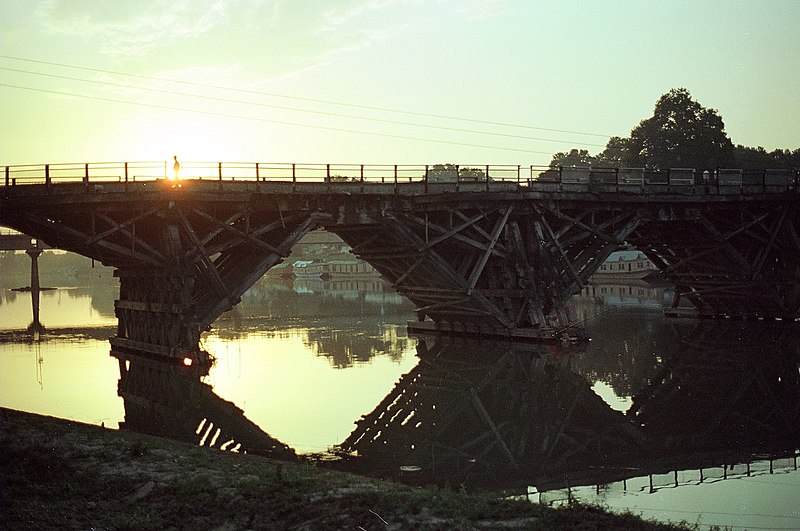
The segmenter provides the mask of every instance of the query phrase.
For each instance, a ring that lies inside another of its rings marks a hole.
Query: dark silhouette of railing
[[[566,167],[507,165],[422,165],[211,162],[185,162],[180,166],[179,180],[202,180],[292,183],[293,187],[301,184],[320,183],[345,186],[379,184],[399,185],[413,183],[424,184],[423,191],[439,191],[442,186],[457,191],[493,190],[510,186],[521,191],[554,192],[578,192],[583,191],[606,192],[702,194],[737,194],[800,191],[800,169],[764,169],[760,170],[675,168],[664,170],[637,168],[580,166]],[[176,179],[167,161],[146,161],[142,162],[110,162],[9,165],[4,167],[4,187],[11,187],[28,184],[48,184],[74,182],[89,184],[124,182],[171,181]]]

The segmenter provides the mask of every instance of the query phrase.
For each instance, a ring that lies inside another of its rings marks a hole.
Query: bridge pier
[[[114,274],[120,279],[120,297],[115,303],[115,311],[118,321],[117,333],[111,340],[112,346],[122,349],[131,350],[168,357],[197,359],[201,363],[207,361],[207,354],[199,350],[200,330],[193,307],[193,295],[195,279],[184,271],[174,271],[171,275],[163,271],[143,269],[117,269]]]
[[[569,324],[562,313],[563,304],[587,283],[589,277],[611,252],[618,248],[640,221],[637,208],[587,209],[585,205],[576,206],[575,211],[509,201],[486,207],[476,200],[472,205],[444,204],[422,206],[418,211],[395,211],[369,223],[338,223],[329,228],[351,246],[354,254],[368,262],[386,278],[398,292],[417,304],[418,323],[408,323],[411,329],[536,340],[551,340],[560,336]]]
[[[31,258],[31,264],[30,287],[32,310],[32,321],[28,328],[28,332],[32,334],[37,334],[43,332],[45,328],[40,321],[40,291],[41,291],[39,274],[38,259],[42,252],[42,250],[38,245],[26,250],[26,254]]]
[[[282,260],[297,241],[317,224],[316,219],[308,214],[284,213],[277,209],[269,213],[248,213],[246,205],[236,204],[229,210],[214,206],[171,202],[160,214],[163,219],[143,242],[162,263],[157,268],[141,260],[133,266],[117,268],[115,274],[120,280],[120,296],[115,308],[118,319],[118,331],[110,341],[115,348],[202,363],[209,362],[209,355],[199,348],[200,337],[222,313],[237,305],[243,293],[271,267]]]

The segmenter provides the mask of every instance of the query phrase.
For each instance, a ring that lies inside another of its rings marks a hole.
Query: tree
[[[679,88],[662,95],[656,103],[653,116],[640,122],[632,131],[629,138],[611,137],[602,152],[592,156],[586,149],[555,153],[550,163],[550,168],[576,166],[621,167],[643,167],[662,170],[681,167],[702,170],[724,167],[752,170],[771,169],[800,169],[800,150],[778,149],[768,153],[763,147],[753,148],[738,145],[734,147],[724,130],[724,124],[716,110],[705,108],[693,99],[686,88]]]
[[[603,152],[597,155],[596,160],[597,164],[607,167],[620,167],[628,165],[628,155],[630,148],[630,138],[615,137],[610,138]]]
[[[775,169],[796,169],[800,168],[800,149],[792,150],[777,149],[769,153],[761,146],[755,148],[738,145],[734,149],[735,167],[748,170]]]
[[[560,152],[555,154],[551,160],[550,167],[556,167],[560,166],[564,167],[575,166],[587,166],[596,162],[595,157],[589,154],[588,150],[582,149],[581,150],[573,149],[568,153]]]
[[[733,145],[724,130],[724,124],[716,110],[705,108],[692,98],[689,92],[684,88],[670,90],[656,102],[653,116],[641,122],[632,130],[624,159],[626,165],[662,169],[674,167],[686,167],[698,169],[710,169],[718,167],[729,167],[733,165]]]

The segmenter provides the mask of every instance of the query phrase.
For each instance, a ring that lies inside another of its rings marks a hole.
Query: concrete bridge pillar
[[[26,250],[26,254],[30,257],[31,261],[30,287],[31,291],[32,315],[33,319],[27,330],[31,333],[43,332],[44,328],[40,321],[40,281],[39,274],[38,259],[42,252],[41,248],[37,246]]]

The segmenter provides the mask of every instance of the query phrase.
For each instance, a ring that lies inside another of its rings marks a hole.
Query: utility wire
[[[1,58],[59,67],[76,69],[94,72],[186,85],[264,96],[317,103],[369,110],[424,117],[459,121],[471,123],[562,133],[605,138],[609,138],[614,135],[551,128],[546,128],[520,124],[474,119],[448,115],[433,114],[383,107],[372,106],[320,99],[229,87],[218,85],[149,76],[61,63],[37,60],[0,54]]]
[[[4,83],[0,83],[0,86],[45,93],[94,100],[132,105],[220,117],[285,125],[331,131],[414,141],[418,142],[435,143],[468,147],[548,155],[552,155],[552,152],[548,152],[486,145],[449,141],[437,139],[430,139],[350,129],[283,121],[247,116],[192,109],[172,106],[153,104],[96,96],[49,90]]]
[[[604,145],[526,136],[465,129],[453,127],[431,125],[418,123],[359,116],[337,113],[304,109],[226,98],[194,94],[163,89],[159,89],[118,83],[65,76],[5,67],[0,67],[0,70],[29,74],[60,79],[91,83],[109,86],[154,92],[221,102],[248,105],[300,112],[384,123],[459,132],[528,140],[598,147],[605,147]]]

